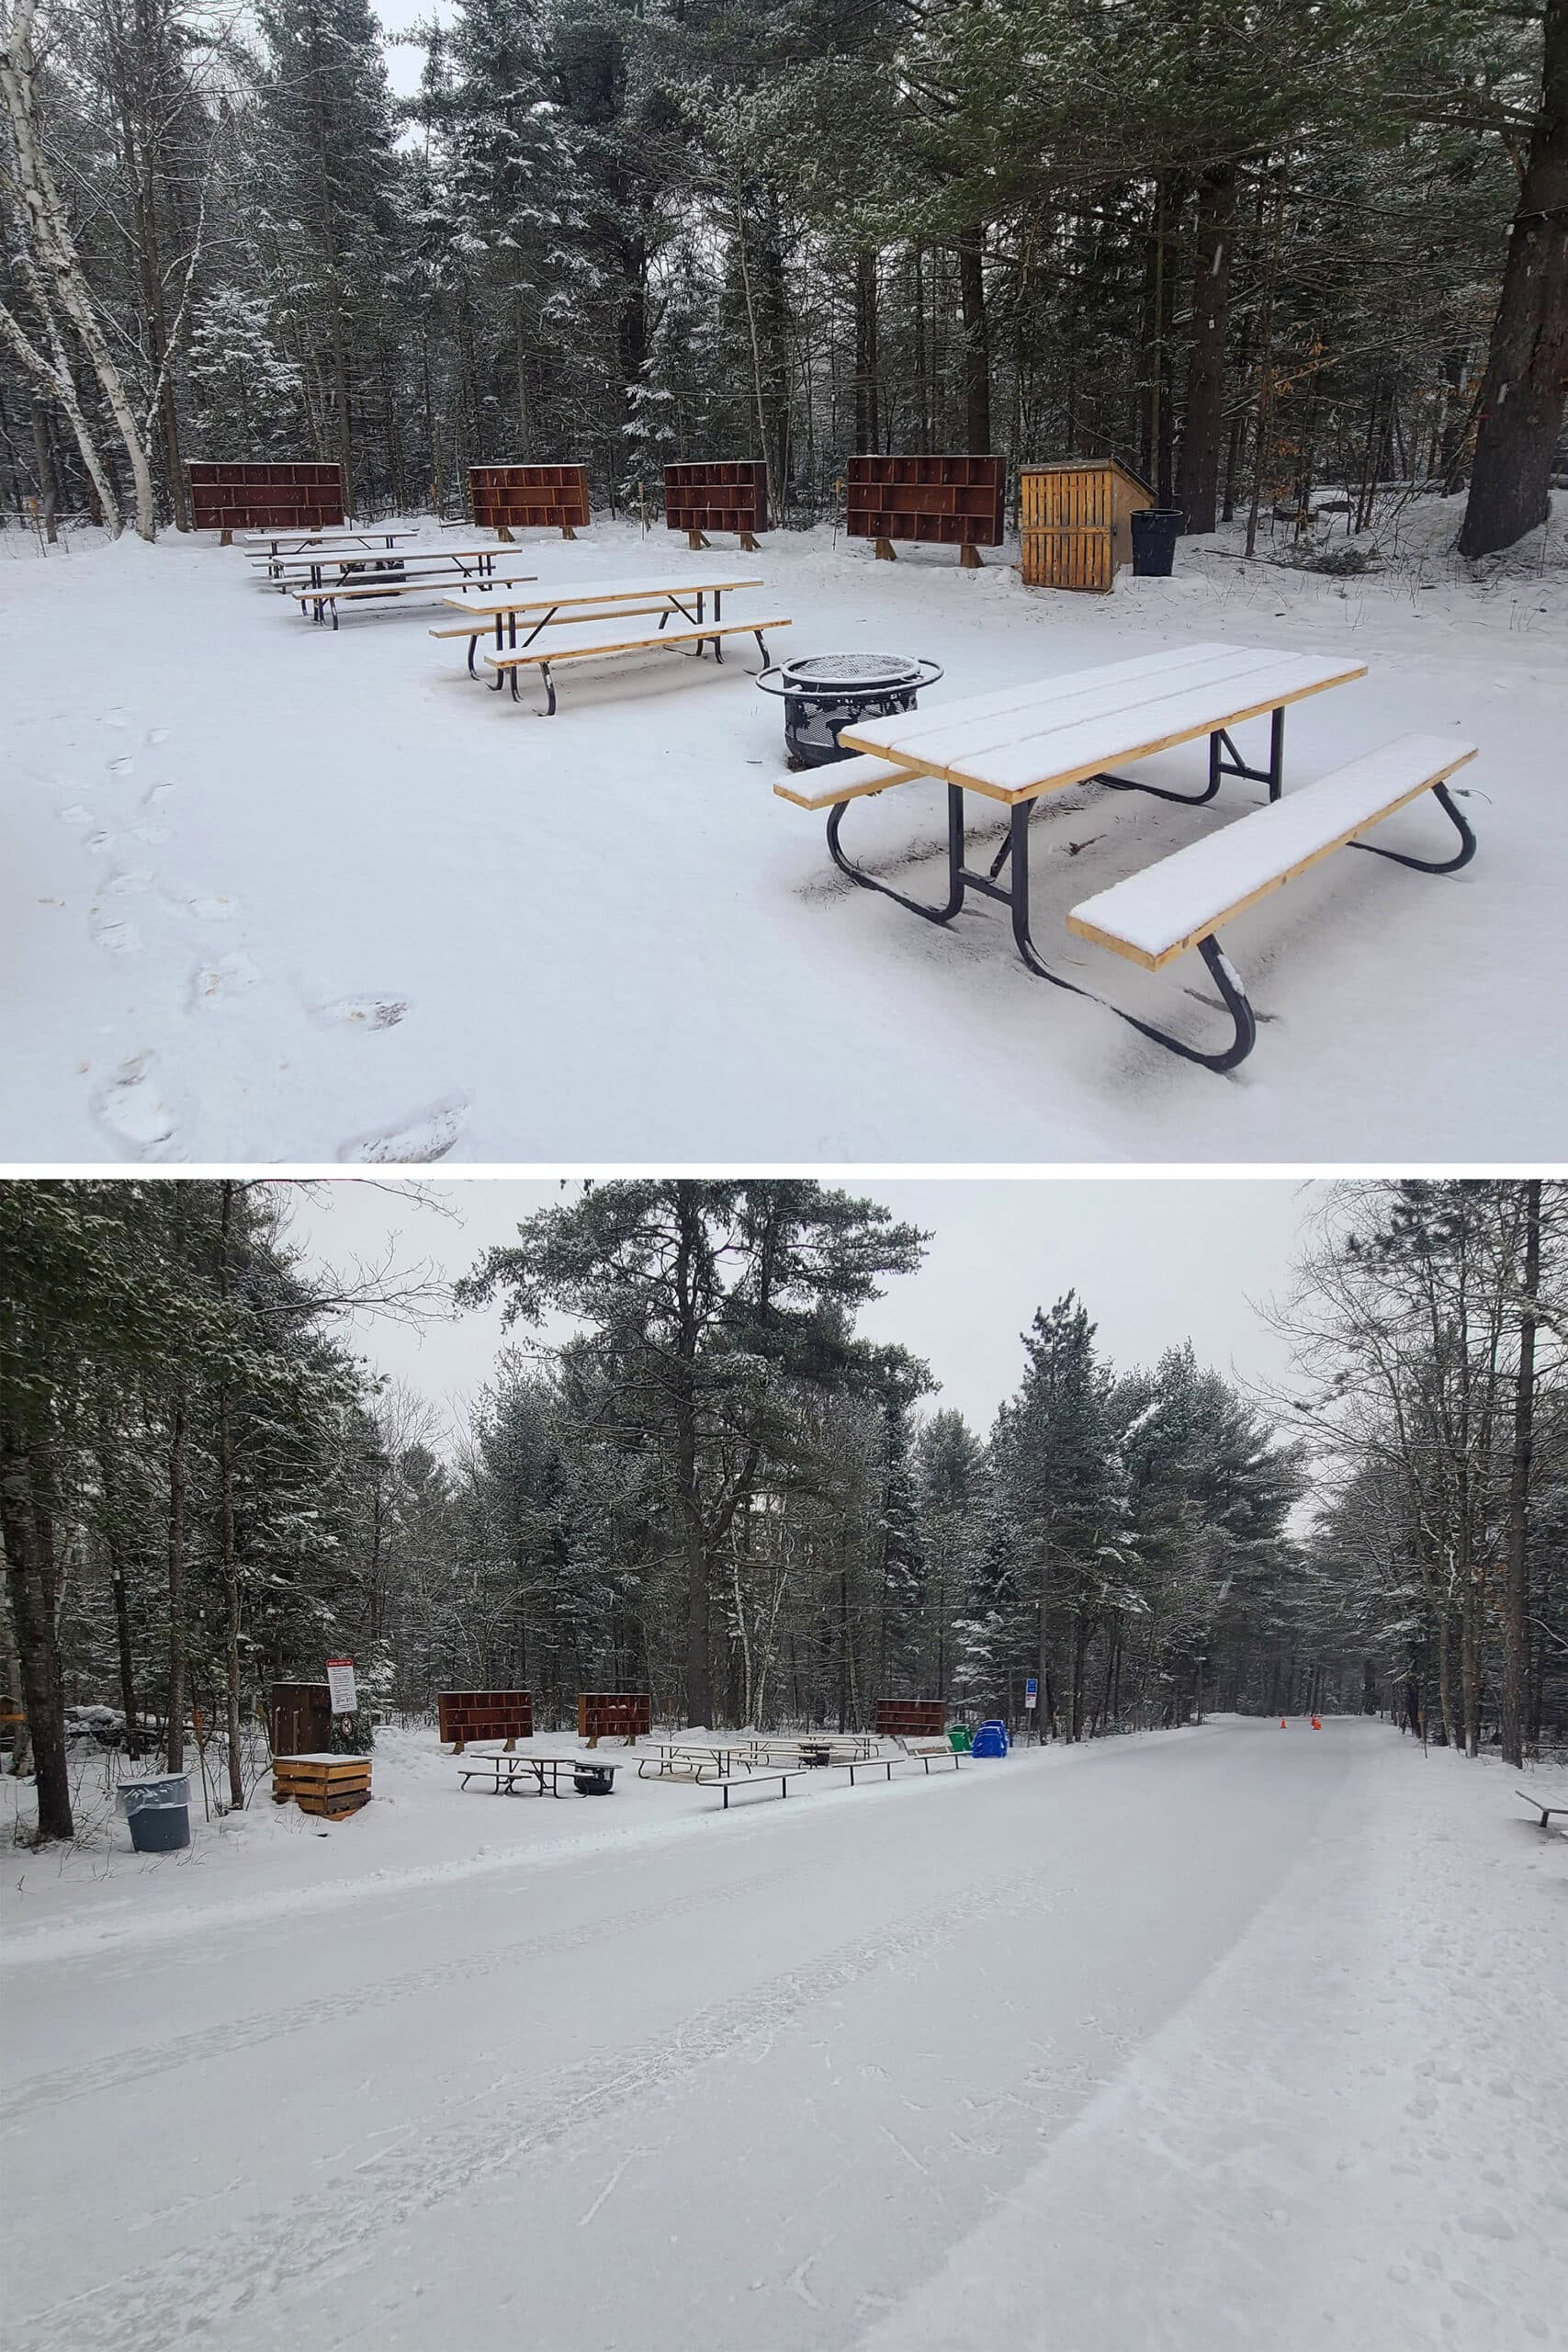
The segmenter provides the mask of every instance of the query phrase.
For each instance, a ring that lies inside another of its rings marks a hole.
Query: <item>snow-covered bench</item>
[[[548,644],[485,654],[482,659],[496,673],[497,688],[509,676],[513,699],[518,699],[518,673],[525,669],[536,669],[547,692],[547,716],[556,713],[557,700],[552,669],[560,662],[694,645],[699,659],[705,644],[712,643],[716,661],[723,662],[721,639],[727,636],[751,634],[755,638],[765,663],[768,657],[763,632],[792,625],[787,619],[724,623],[706,622],[640,636],[628,636],[623,629],[604,634],[586,625],[567,625],[552,634]]]
[[[899,1742],[903,1754],[912,1760],[920,1760],[928,1776],[933,1761],[942,1760],[958,1770],[961,1762],[960,1755],[947,1739],[904,1739]]]
[[[1464,865],[1475,853],[1474,836],[1446,788],[1446,780],[1476,755],[1476,748],[1444,737],[1415,734],[1402,737],[1079,903],[1067,916],[1068,930],[1154,971],[1196,945],[1235,1023],[1235,1043],[1222,1055],[1203,1055],[1139,1021],[1132,1023],[1173,1050],[1223,1070],[1238,1065],[1253,1048],[1257,1027],[1242,980],[1214,939],[1220,927],[1343,846],[1353,845],[1424,871],[1449,873]],[[1358,836],[1429,790],[1460,831],[1461,849],[1446,862],[1422,859],[1358,840]]]
[[[812,812],[841,806],[857,797],[874,795],[890,787],[919,780],[918,775],[904,764],[862,753],[807,772],[801,779],[775,782],[775,795]]]
[[[1525,1790],[1517,1790],[1516,1794],[1539,1815],[1540,1828],[1549,1828],[1551,1819],[1556,1815],[1568,1816],[1568,1804],[1555,1805],[1545,1802],[1537,1795]]]

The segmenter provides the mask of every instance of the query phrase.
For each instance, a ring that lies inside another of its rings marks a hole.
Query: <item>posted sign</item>
[[[347,1658],[329,1658],[326,1663],[332,1713],[335,1715],[354,1714],[357,1710],[356,1686],[353,1661]]]
[[[1026,1710],[1032,1710],[1037,1707],[1038,1694],[1038,1678],[1028,1678],[1025,1684],[1024,1703]]]

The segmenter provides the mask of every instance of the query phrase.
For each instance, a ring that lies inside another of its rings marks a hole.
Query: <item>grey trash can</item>
[[[121,1783],[117,1797],[128,1822],[134,1849],[141,1853],[165,1853],[189,1847],[188,1778],[183,1774]]]
[[[1183,528],[1185,517],[1182,509],[1150,509],[1134,512],[1131,518],[1134,577],[1170,577],[1177,540]]]

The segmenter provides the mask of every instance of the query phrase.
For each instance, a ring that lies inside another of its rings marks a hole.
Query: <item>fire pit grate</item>
[[[895,715],[916,707],[919,689],[942,676],[942,667],[929,661],[879,654],[834,654],[800,657],[764,670],[757,681],[763,690],[783,696],[789,766],[796,771],[855,756],[838,743],[841,729],[866,718]]]

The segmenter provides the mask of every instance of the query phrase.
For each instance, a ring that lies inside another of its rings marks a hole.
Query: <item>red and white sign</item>
[[[357,1699],[355,1671],[352,1660],[348,1658],[329,1658],[326,1662],[332,1713],[335,1715],[354,1714],[357,1710]]]

